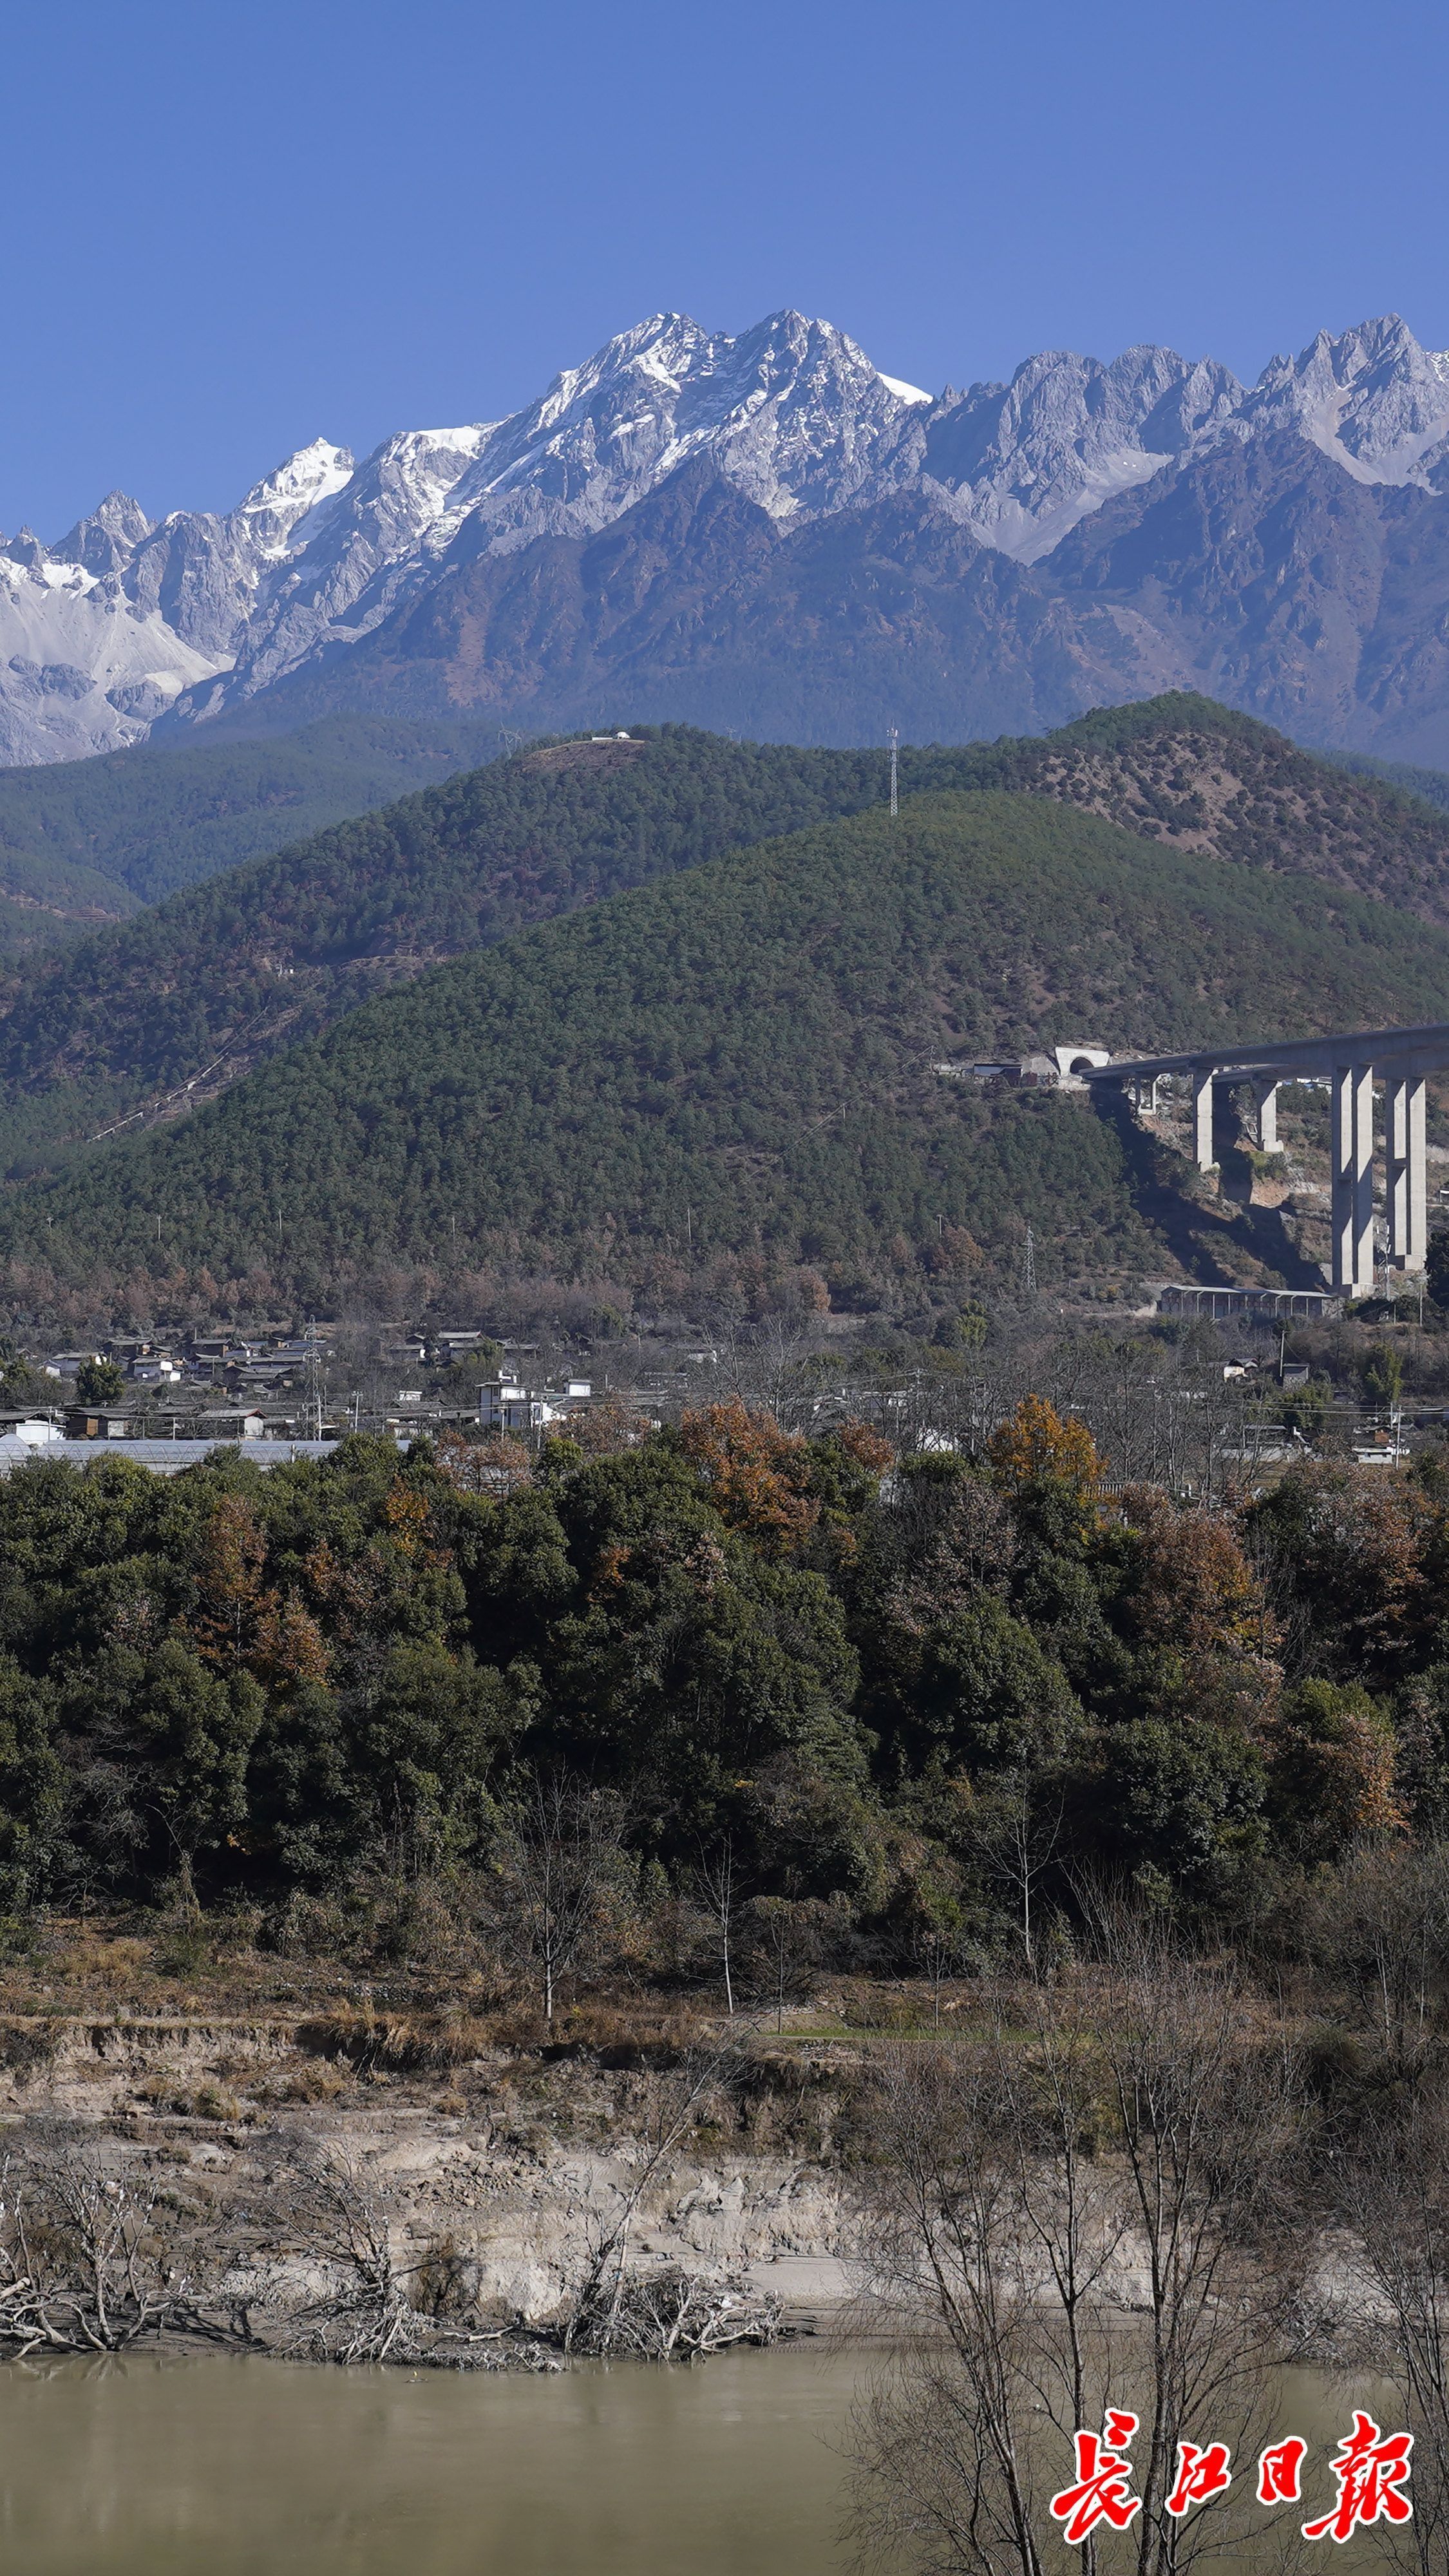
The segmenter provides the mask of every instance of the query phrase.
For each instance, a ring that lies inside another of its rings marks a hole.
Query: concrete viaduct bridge
[[[1191,1081],[1194,1152],[1199,1169],[1213,1167],[1213,1090],[1252,1085],[1261,1148],[1277,1150],[1276,1095],[1280,1083],[1307,1080],[1330,1085],[1332,1109],[1331,1192],[1332,1286],[1350,1294],[1371,1293],[1374,1283],[1374,1085],[1385,1083],[1389,1262],[1403,1272],[1423,1272],[1427,1253],[1425,1077],[1449,1069],[1449,1022],[1421,1027],[1351,1032],[1323,1038],[1212,1049],[1094,1064],[1078,1059],[1071,1070],[1088,1083],[1133,1090],[1139,1107],[1155,1108],[1155,1085],[1162,1075],[1184,1075]]]

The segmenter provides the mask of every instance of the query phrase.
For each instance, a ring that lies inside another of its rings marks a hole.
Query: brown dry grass
[[[627,2005],[593,2000],[573,2005],[548,2024],[538,2009],[527,2006],[481,2013],[459,2006],[395,2012],[343,2000],[298,2024],[297,2045],[314,2056],[346,2062],[359,2072],[445,2073],[502,2050],[596,2058],[606,2066],[668,2065],[702,2042],[707,2026],[687,2007],[631,2001]]]
[[[135,2087],[136,2097],[157,2109],[174,2114],[222,2122],[231,2122],[243,2117],[243,2102],[212,2076],[193,2083],[165,2071],[157,2071]]]

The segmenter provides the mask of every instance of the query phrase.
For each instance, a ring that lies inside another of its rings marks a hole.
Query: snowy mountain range
[[[0,543],[0,762],[72,759],[251,707],[262,722],[325,704],[445,702],[547,723],[584,722],[597,698],[625,718],[677,714],[851,739],[885,712],[966,733],[1058,722],[1089,704],[1175,684],[1201,686],[1316,739],[1449,761],[1449,353],[1426,351],[1394,315],[1273,359],[1250,389],[1219,364],[1140,346],[1108,363],[1059,351],[1028,358],[1010,380],[932,394],[880,372],[845,333],[787,310],[732,338],[665,314],[620,335],[509,419],[396,435],[363,460],[321,438],[299,450],[225,515],[177,511],[155,523],[118,491],[49,548],[26,531]],[[750,700],[749,667],[775,665],[774,691]],[[554,646],[537,633],[540,608],[554,618]]]

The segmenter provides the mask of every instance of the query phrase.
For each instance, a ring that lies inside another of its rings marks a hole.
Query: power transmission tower
[[[892,819],[898,815],[898,728],[892,724],[888,732],[890,764],[890,812]]]
[[[1033,1230],[1029,1222],[1026,1230],[1024,1264],[1024,1292],[1027,1298],[1035,1298],[1037,1291]]]

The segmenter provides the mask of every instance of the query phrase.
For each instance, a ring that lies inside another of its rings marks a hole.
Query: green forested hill
[[[576,743],[534,750],[474,771],[182,893],[118,930],[99,933],[23,980],[0,1024],[0,1170],[23,1171],[134,1114],[167,1114],[188,1085],[218,1090],[277,1047],[301,1041],[386,985],[594,897],[879,798],[885,778],[884,756],[744,745],[679,729],[636,743]],[[969,772],[974,753],[934,755],[935,768]]]
[[[42,960],[47,968],[66,950],[102,924],[120,923],[138,908],[120,887],[90,871],[74,868],[62,872],[21,866],[4,872],[10,891],[0,892],[0,995]]]
[[[878,803],[886,787],[884,754],[748,744],[673,726],[629,744],[574,742],[531,750],[418,794],[179,893],[138,919],[98,933],[19,977],[0,1023],[0,1171],[21,1176],[123,1121],[151,1122],[219,1091],[278,1048],[307,1039],[381,988],[559,912],[740,846]],[[1436,918],[1449,918],[1449,815],[1305,754],[1267,728],[1203,699],[1181,694],[1086,717],[1054,736],[901,754],[905,792],[1006,788],[1067,802],[1158,842],[1272,872],[1310,874]],[[236,745],[225,757],[261,763],[268,746]],[[155,754],[156,761],[202,763],[201,751]],[[99,777],[109,762],[76,765]]]
[[[74,762],[0,769],[0,991],[24,990],[26,968],[64,976],[61,955],[99,928],[120,923],[170,892],[317,832],[346,816],[362,814],[493,755],[496,729],[471,721],[425,723],[345,716],[319,721],[294,734],[131,749]]]
[[[421,723],[340,715],[290,734],[146,746],[59,764],[0,769],[0,890],[50,900],[83,916],[86,902],[118,914],[318,831],[345,816],[363,813],[493,756],[497,731],[474,720]]]
[[[1323,755],[1336,765],[1354,774],[1377,779],[1442,810],[1449,811],[1449,772],[1381,759],[1369,754],[1336,750]]]
[[[998,1097],[935,1073],[937,1059],[1000,1047],[1089,1039],[1120,1048],[1441,1017],[1449,987],[1449,934],[1357,897],[1327,900],[1321,886],[1154,847],[1098,819],[1035,797],[943,793],[808,829],[574,913],[365,1004],[337,1029],[272,1061],[185,1124],[141,1136],[8,1200],[2,1240],[15,1258],[93,1287],[129,1270],[244,1278],[318,1302],[393,1260],[457,1260],[581,1278],[640,1277],[663,1255],[853,1265],[956,1262],[966,1274],[1009,1253],[1030,1220],[1045,1264],[1061,1269],[1149,1259],[1153,1246],[1134,1210],[1120,1135],[1080,1098]]]

